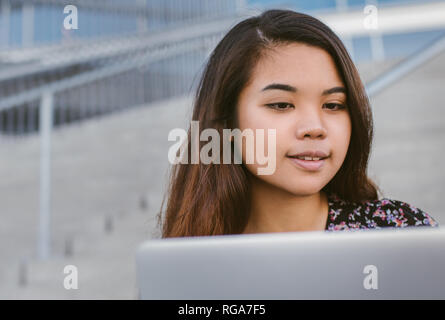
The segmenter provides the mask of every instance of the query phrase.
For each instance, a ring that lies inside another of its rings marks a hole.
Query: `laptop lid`
[[[141,299],[172,299],[185,300],[202,299],[206,300],[221,299],[239,300],[288,299],[445,299],[445,230],[438,228],[414,227],[402,229],[387,229],[346,232],[299,232],[160,239],[147,241],[139,247],[136,255],[138,284]]]

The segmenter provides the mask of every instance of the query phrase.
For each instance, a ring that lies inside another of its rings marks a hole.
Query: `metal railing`
[[[70,43],[42,48],[30,48],[20,51],[21,56],[17,56],[13,50],[0,52],[0,87],[7,89],[0,92],[0,137],[5,135],[21,136],[26,133],[40,132],[40,210],[38,248],[38,255],[41,259],[51,256],[50,237],[51,170],[51,134],[53,127],[140,105],[144,105],[150,102],[182,95],[192,90],[204,61],[226,30],[238,20],[235,13],[229,18],[223,20],[224,14],[216,19],[218,9],[239,2],[216,0],[213,7],[208,5],[195,11],[201,14],[209,13],[205,19],[161,32],[141,32],[126,38],[107,39],[103,41]],[[58,5],[64,1],[43,1],[33,1],[34,4],[47,3]],[[191,1],[169,0],[170,5],[181,2],[185,4]],[[1,66],[2,61],[11,61],[12,66]],[[87,5],[87,1],[73,1],[80,6]],[[104,1],[99,1],[94,4],[98,6],[104,5]],[[15,5],[25,4],[21,1],[13,1]],[[46,57],[47,53],[52,54],[51,59]],[[210,3],[203,0],[198,3]]]
[[[405,59],[397,65],[381,75],[366,86],[367,94],[371,97],[376,95],[386,88],[400,80],[403,77],[439,54],[445,51],[445,34],[436,40]]]
[[[191,26],[182,30],[159,33],[150,37],[136,39],[128,42],[116,53],[105,55],[109,62],[93,66],[89,65],[86,57],[75,58],[61,65],[41,66],[39,70],[30,69],[25,75],[29,80],[31,75],[49,71],[48,75],[43,74],[38,81],[28,85],[22,78],[17,81],[22,86],[10,85],[10,91],[15,90],[12,94],[0,91],[0,132],[12,135],[37,132],[38,128],[39,102],[44,92],[51,92],[55,95],[54,102],[55,126],[61,125],[93,116],[109,113],[116,110],[187,93],[195,77],[206,56],[228,27],[237,21],[234,18],[198,26]],[[75,65],[82,65],[79,60],[89,66],[71,76],[54,71],[56,66],[60,68]],[[90,62],[101,60],[98,58],[94,59],[90,58]],[[15,78],[10,74],[8,79]],[[1,88],[8,90],[7,85]]]

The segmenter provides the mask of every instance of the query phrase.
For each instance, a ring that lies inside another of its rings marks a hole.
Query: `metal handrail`
[[[419,50],[398,64],[369,83],[366,87],[367,94],[371,97],[376,95],[392,84],[395,83],[403,77],[445,50],[445,35],[441,36],[425,47]]]
[[[133,58],[123,62],[91,71],[52,83],[21,93],[17,95],[0,100],[0,111],[6,110],[14,106],[39,99],[43,93],[48,92],[54,93],[65,90],[119,74],[158,61],[180,54],[190,52],[207,45],[207,41],[209,40],[209,36],[205,36],[192,41],[185,41],[168,45],[158,50],[149,52],[139,57]]]
[[[216,33],[222,32],[227,29],[239,19],[231,18],[212,22],[185,27],[180,30],[172,30],[150,34],[143,36],[134,36],[129,38],[112,41],[96,42],[93,48],[88,42],[75,47],[67,46],[65,49],[69,50],[68,57],[63,58],[65,61],[48,65],[42,64],[20,66],[11,70],[0,71],[0,81],[3,81],[15,78],[52,70],[55,68],[61,68],[76,64],[88,62],[92,59],[104,59],[119,55],[131,54],[137,51],[145,50],[170,43],[195,39],[199,37],[208,37]],[[85,50],[91,51],[87,54],[78,55]],[[61,48],[61,51],[67,51]]]
[[[0,82],[21,76],[25,76],[37,73],[49,71],[56,67],[61,68],[76,64],[88,62],[93,58],[98,59],[103,59],[119,55],[130,54],[139,50],[145,50],[159,46],[180,41],[192,40],[201,37],[208,37],[216,33],[220,33],[229,28],[232,24],[237,22],[240,18],[229,18],[206,23],[202,23],[182,28],[181,30],[175,29],[142,36],[134,36],[130,38],[95,42],[95,46],[92,48],[91,44],[87,43],[74,47],[68,45],[65,49],[62,46],[61,51],[68,50],[77,54],[71,53],[72,58],[65,58],[64,62],[55,63],[51,65],[38,64],[33,66],[28,65],[10,70],[0,71]],[[88,49],[91,53],[79,55],[78,53]],[[116,44],[122,44],[117,47]]]

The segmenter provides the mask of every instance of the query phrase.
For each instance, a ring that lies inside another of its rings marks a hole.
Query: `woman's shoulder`
[[[394,199],[386,198],[386,197],[379,200],[375,200],[371,202],[374,204],[374,210],[372,214],[373,217],[379,218],[393,224],[398,227],[411,226],[417,226],[421,225],[428,226],[438,226],[438,224],[429,214],[422,210],[406,202]]]
[[[426,212],[406,202],[385,197],[381,199],[358,202],[352,202],[341,199],[336,194],[331,194],[329,197],[330,210],[328,219],[329,225],[329,229],[334,230],[336,226],[341,225],[346,229],[366,229],[386,227],[395,227],[400,228],[414,226],[424,226],[439,227],[438,223]]]

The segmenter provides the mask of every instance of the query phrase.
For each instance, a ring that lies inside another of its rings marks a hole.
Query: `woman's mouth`
[[[299,167],[300,167],[306,170],[313,171],[317,171],[321,169],[324,165],[326,157],[318,157],[298,156],[286,156]]]

